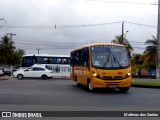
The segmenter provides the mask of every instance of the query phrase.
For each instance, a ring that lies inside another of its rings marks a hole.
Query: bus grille
[[[102,76],[103,80],[123,80],[123,77],[121,76],[112,76],[114,77],[110,76]]]

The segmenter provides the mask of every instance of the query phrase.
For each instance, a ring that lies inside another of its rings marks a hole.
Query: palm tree
[[[145,52],[144,50],[144,54],[148,55],[148,60],[151,61],[156,61],[157,47],[157,40],[152,34],[153,39],[147,39],[145,43],[146,44],[150,46],[147,46]]]
[[[119,35],[114,37],[116,38],[110,42],[112,43],[123,44],[130,53],[135,50],[133,48],[127,39],[125,37],[122,41],[122,35]]]
[[[21,59],[25,52],[24,50],[20,49],[17,50],[15,46],[14,47],[14,42],[10,40],[7,36],[2,37],[2,40],[0,40],[0,64],[3,64],[11,66],[12,65],[19,65],[21,61]]]
[[[11,65],[13,61],[12,62],[13,56],[13,55],[15,47],[13,46],[14,42],[10,40],[7,36],[2,37],[2,40],[0,40],[0,56],[2,56],[3,60],[2,59],[3,64],[6,64]]]
[[[21,59],[25,52],[24,50],[20,49],[17,50],[16,49],[13,55],[13,59],[14,57],[12,65],[20,65]]]

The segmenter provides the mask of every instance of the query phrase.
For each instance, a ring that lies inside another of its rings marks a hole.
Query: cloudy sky
[[[124,33],[128,32],[125,37],[129,40],[131,44],[134,48],[134,53],[143,53],[144,49],[146,45],[144,44],[147,39],[152,39],[152,35],[156,36],[157,32],[157,27],[158,5],[152,5],[159,2],[156,0],[94,0],[0,0],[0,18],[5,18],[5,21],[1,20],[0,23],[0,37],[2,37],[7,33],[12,33],[17,35],[13,36],[13,40],[17,48],[24,49],[26,53],[37,53],[37,49],[40,49],[40,53],[53,54],[69,54],[71,50],[75,48],[84,44],[98,42],[109,42],[114,39],[116,35],[121,35],[122,31],[122,21],[124,21]]]

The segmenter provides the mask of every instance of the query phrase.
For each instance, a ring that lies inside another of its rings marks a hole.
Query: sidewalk
[[[160,82],[160,79],[156,79],[148,78],[132,78],[132,82]]]
[[[155,82],[160,83],[160,79],[156,79],[146,78],[132,78],[132,82]],[[144,85],[136,85],[132,83],[131,86],[134,87],[148,88],[159,88],[160,90],[160,86],[156,86]]]
[[[0,79],[1,80],[7,80],[9,79],[5,76],[1,76]]]

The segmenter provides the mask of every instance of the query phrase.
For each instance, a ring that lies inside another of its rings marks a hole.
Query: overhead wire
[[[136,5],[140,4],[145,5],[143,4],[148,5],[158,5],[158,3],[145,3],[131,2],[126,2],[120,1],[122,2],[115,1],[101,0],[87,0],[85,1],[90,1],[103,2],[115,3],[126,4],[138,4]]]
[[[12,26],[6,25],[2,27],[9,28],[18,28],[33,29],[58,29],[73,28],[86,27],[97,26],[101,26],[109,24],[122,23],[123,21],[119,21],[115,22],[111,22],[105,23],[94,24],[78,25],[62,26],[55,26],[57,25],[53,26]],[[129,23],[127,24],[132,24],[141,26],[148,27],[156,28],[156,26],[149,25],[143,24],[132,22],[125,21],[123,22]],[[23,41],[24,41],[25,44],[33,45],[33,42],[34,41],[30,41],[32,43],[28,43],[30,42],[28,40],[23,40],[21,39],[19,42],[19,44]],[[47,45],[51,45],[51,43],[46,43],[45,41],[45,44],[43,43],[38,43],[40,44],[35,43],[34,45]],[[141,43],[143,43],[144,46],[144,42],[128,41],[130,42],[139,43],[141,44],[133,44],[134,45],[142,45]],[[135,48],[140,49],[144,49],[146,48],[136,47]],[[72,43],[62,43],[65,44],[74,44]],[[18,41],[16,41],[16,45],[18,42]],[[56,42],[52,43],[55,44],[55,43]],[[28,41],[29,42],[25,42],[27,41]],[[57,42],[56,45],[58,44]],[[37,42],[36,40],[35,42]],[[64,47],[63,45],[62,47]]]
[[[62,25],[63,26],[57,26],[55,23],[55,26],[48,26],[50,25],[46,26],[4,26],[4,28],[12,28],[17,29],[15,28],[29,29],[58,29],[73,28],[79,28],[88,27],[101,26],[111,24],[121,23],[123,21],[118,21],[116,22],[102,23],[95,24],[91,24],[77,25],[70,25],[66,26]]]
[[[118,21],[116,22],[111,22],[105,23],[91,24],[78,25],[74,25],[62,26],[64,25],[60,26],[56,26],[58,25],[52,26],[47,25],[49,26],[12,26],[6,25],[8,26],[1,26],[1,28],[5,28],[20,29],[58,29],[73,28],[82,28],[87,27],[102,26],[112,24],[120,23],[125,22],[125,23],[137,25],[147,27],[157,28],[157,26],[150,25],[133,22],[125,21]]]

